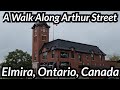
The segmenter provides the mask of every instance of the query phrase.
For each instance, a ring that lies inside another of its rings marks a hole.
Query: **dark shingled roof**
[[[52,47],[54,47],[54,49],[68,50],[72,50],[70,49],[73,48],[75,49],[75,51],[87,53],[92,53],[92,51],[96,54],[107,55],[103,52],[96,46],[85,44],[74,42],[65,40],[57,39],[55,40],[54,40],[50,42],[44,44],[42,48],[48,48],[46,49],[51,50]]]

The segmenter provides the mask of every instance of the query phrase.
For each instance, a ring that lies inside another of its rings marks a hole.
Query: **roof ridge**
[[[92,45],[83,43],[76,42],[68,40],[60,39],[55,39],[58,40],[69,42],[79,44],[90,46],[97,47],[96,45]],[[55,41],[55,40],[54,39],[54,41]]]

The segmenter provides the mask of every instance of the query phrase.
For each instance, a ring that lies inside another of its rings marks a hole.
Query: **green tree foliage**
[[[118,55],[113,54],[115,55],[110,55],[109,58],[111,61],[119,61],[120,60],[120,56]]]
[[[18,68],[23,67],[27,69],[32,68],[32,57],[30,56],[31,55],[26,52],[24,52],[21,50],[16,49],[15,51],[9,52],[8,56],[5,57],[5,62],[2,63],[2,66],[11,66],[13,68]]]

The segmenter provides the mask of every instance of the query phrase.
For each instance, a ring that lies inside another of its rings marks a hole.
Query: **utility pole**
[[[53,24],[53,41],[54,39],[54,22]]]

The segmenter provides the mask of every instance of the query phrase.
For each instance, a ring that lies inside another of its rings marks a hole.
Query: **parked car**
[[[62,69],[69,69],[67,68],[71,66],[69,62],[60,62],[59,68]]]
[[[48,69],[52,69],[57,68],[57,63],[55,62],[48,62],[47,67]]]

